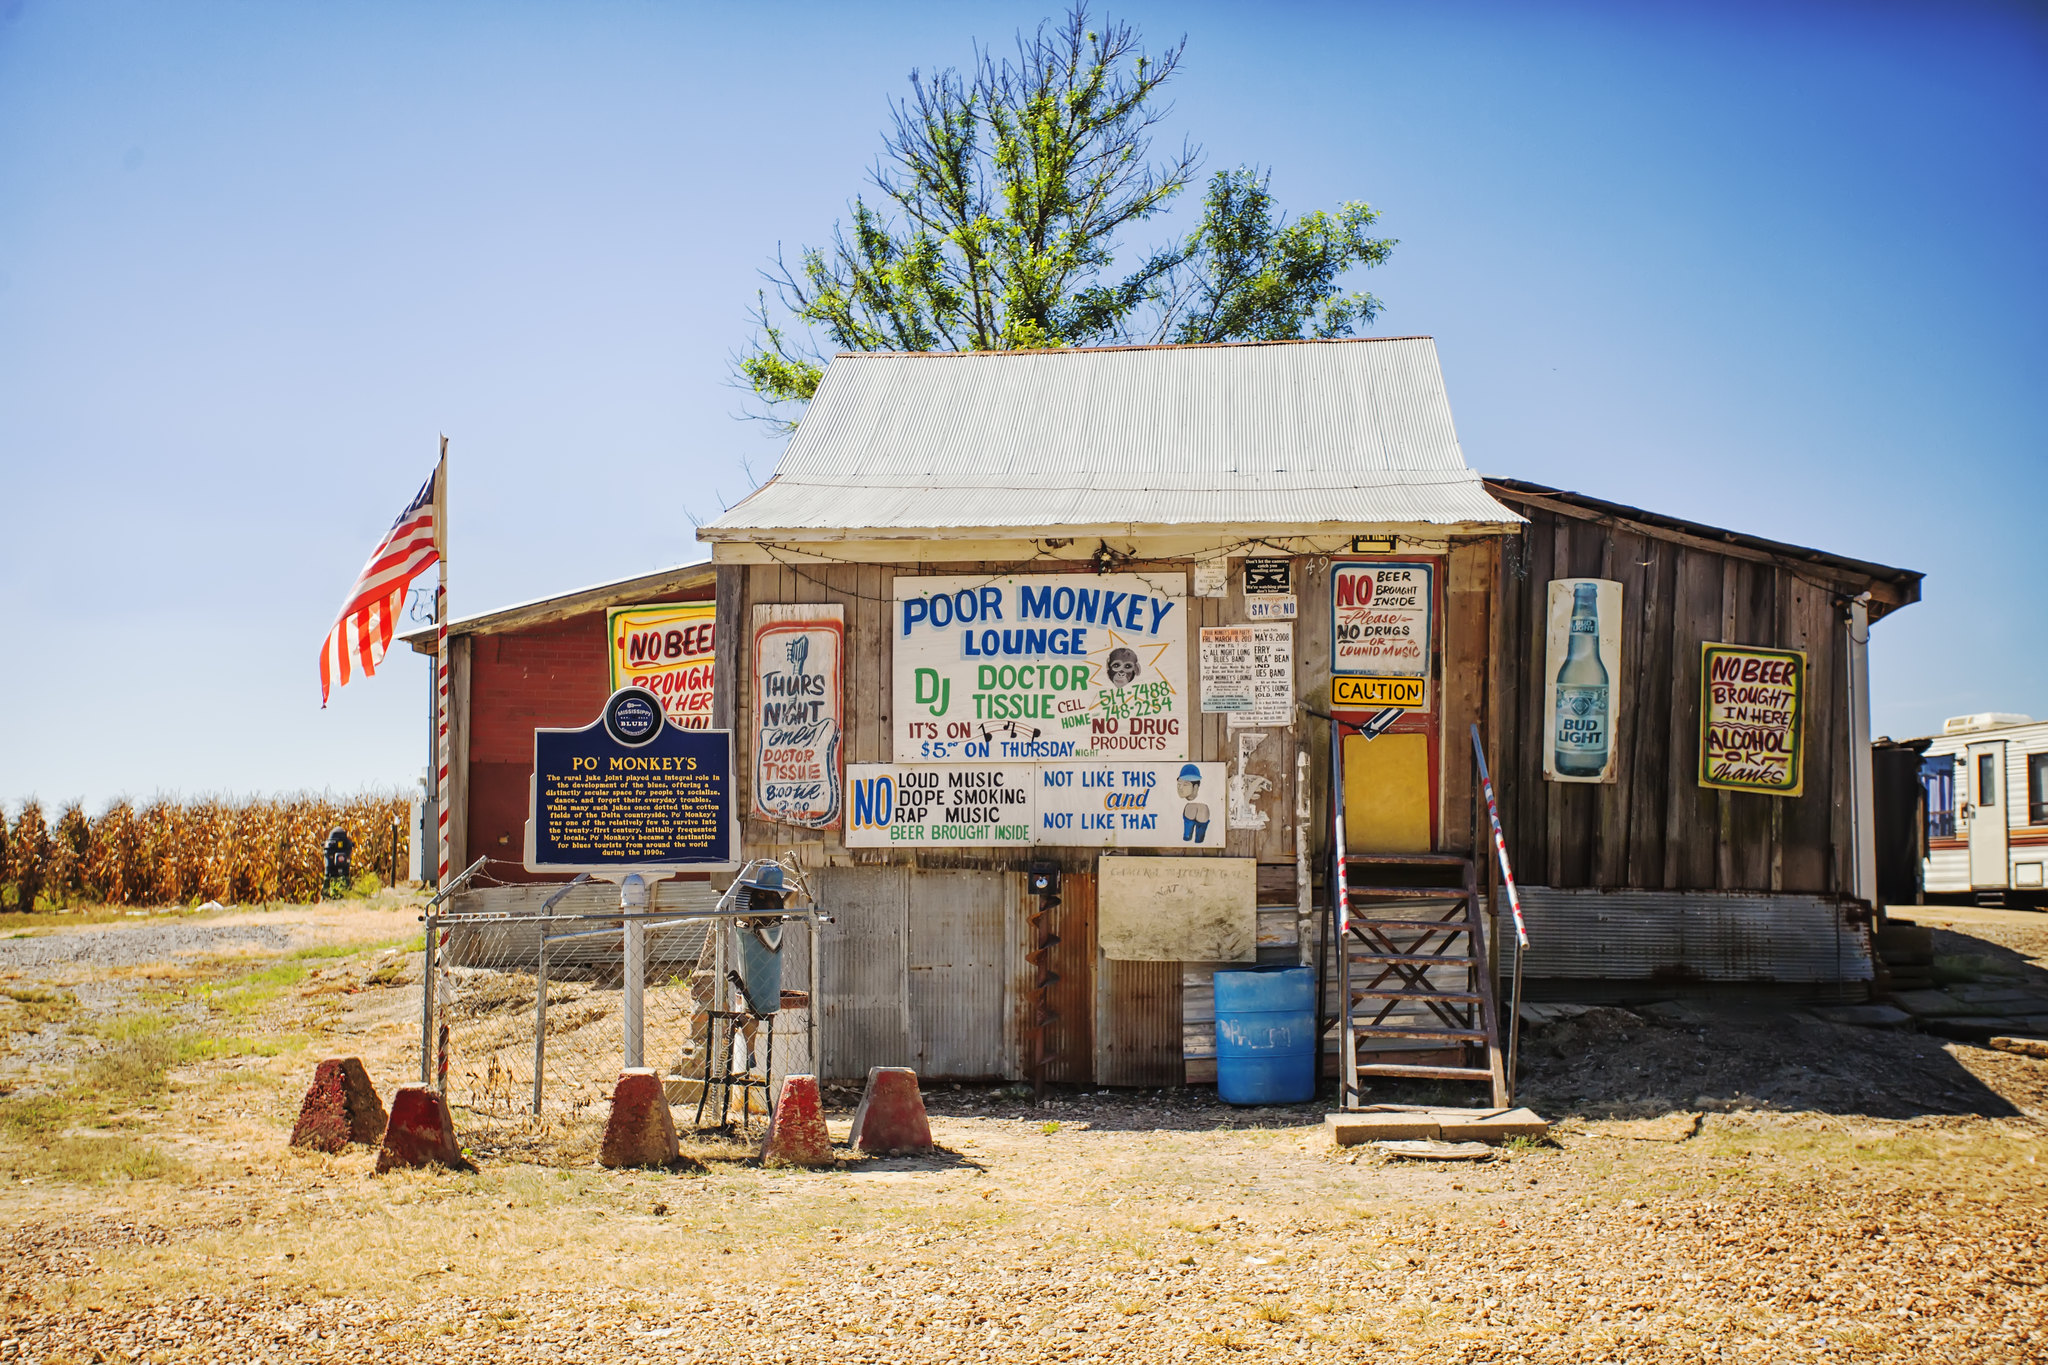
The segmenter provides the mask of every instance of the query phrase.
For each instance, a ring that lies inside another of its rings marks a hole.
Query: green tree
[[[822,376],[825,344],[833,350],[997,350],[1162,341],[1197,342],[1343,336],[1378,314],[1379,300],[1339,287],[1346,271],[1383,262],[1396,243],[1367,235],[1378,215],[1361,201],[1290,221],[1274,207],[1267,171],[1245,167],[1211,176],[1196,230],[1134,258],[1123,243],[1126,230],[1160,214],[1197,176],[1201,153],[1189,143],[1160,161],[1152,159],[1152,132],[1172,110],[1157,97],[1182,63],[1186,39],[1154,57],[1129,24],[1092,25],[1085,6],[1018,39],[1013,59],[981,53],[970,72],[910,73],[911,96],[893,103],[882,155],[869,177],[873,198],[858,195],[827,246],[802,248],[793,265],[779,254],[758,304],[756,338],[736,362],[740,382],[772,406],[808,401]]]

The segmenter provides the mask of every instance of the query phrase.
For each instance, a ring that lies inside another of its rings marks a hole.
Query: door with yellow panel
[[[1439,773],[1439,672],[1443,563],[1440,557],[1336,559],[1331,568],[1331,703],[1344,737],[1340,746],[1346,846],[1352,851],[1390,853],[1428,852],[1436,847]]]

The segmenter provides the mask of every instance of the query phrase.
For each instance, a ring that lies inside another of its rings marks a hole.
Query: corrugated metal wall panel
[[[1125,961],[1099,959],[1095,1080],[1100,1085],[1161,1087],[1182,1085],[1181,965],[1176,962]]]
[[[889,867],[832,867],[812,875],[821,905],[835,920],[822,928],[820,941],[823,984],[822,1074],[837,1079],[864,1079],[868,1067],[913,1065],[910,1015],[905,987],[908,943],[909,870]]]
[[[1530,940],[1525,976],[1542,979],[1637,980],[1767,983],[1868,981],[1873,976],[1867,929],[1848,920],[1846,907],[1833,897],[1708,891],[1664,892],[1526,887],[1521,891]],[[1513,973],[1516,944],[1512,931],[1500,935],[1500,970],[1505,978]]]
[[[1008,1058],[1005,955],[1005,873],[977,871],[910,870],[908,884],[909,908],[908,987],[912,1038],[916,1048],[915,1069],[930,1079],[985,1079],[1003,1076]]]

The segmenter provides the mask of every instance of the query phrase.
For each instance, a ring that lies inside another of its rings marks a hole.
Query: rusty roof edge
[[[715,580],[715,566],[708,560],[518,603],[449,622],[449,636],[483,633],[563,617],[623,604],[648,593],[711,585]],[[420,654],[435,653],[436,629],[431,624],[398,636]]]
[[[1861,577],[1890,584],[1898,590],[1902,600],[1889,609],[1918,602],[1924,573],[1720,528],[1532,482],[1490,475],[1481,477],[1489,489],[1500,496],[1512,498],[1518,494],[1558,502],[1643,524],[1646,528],[1676,531],[1710,542],[1722,542],[1764,554],[1803,559]]]

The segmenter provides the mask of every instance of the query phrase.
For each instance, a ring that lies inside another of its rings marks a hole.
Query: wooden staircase
[[[1361,1108],[1363,1083],[1367,1077],[1459,1080],[1488,1083],[1495,1108],[1507,1106],[1508,1093],[1482,904],[1473,860],[1462,855],[1430,853],[1345,853],[1340,809],[1335,855],[1340,893],[1337,899],[1342,1108]],[[1377,1059],[1359,1060],[1381,1040],[1435,1042],[1462,1053],[1462,1064],[1411,1065]]]

